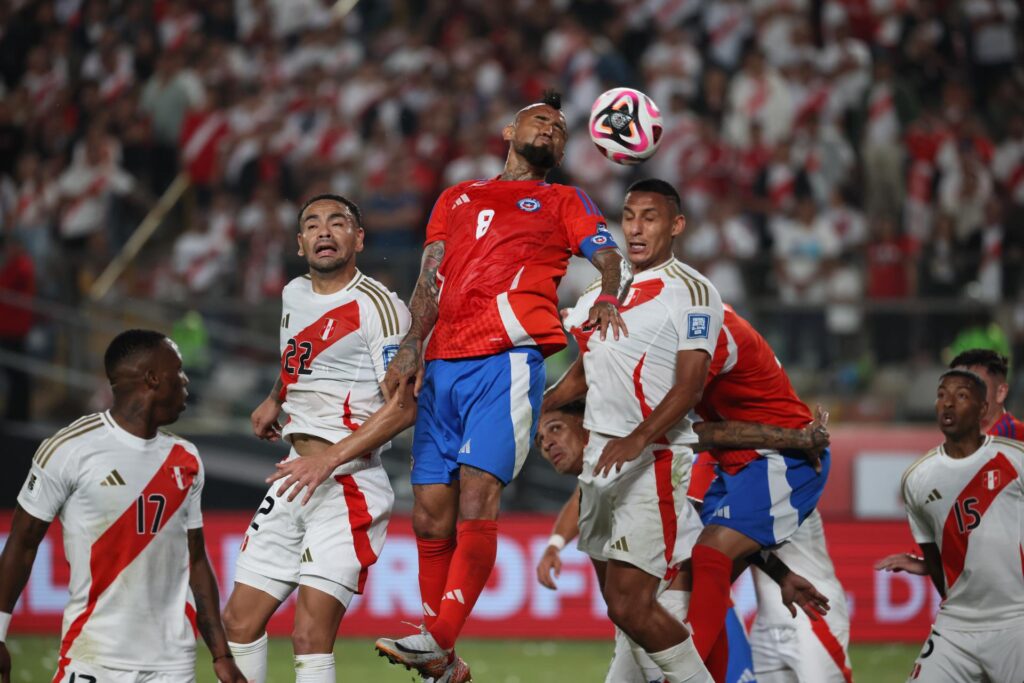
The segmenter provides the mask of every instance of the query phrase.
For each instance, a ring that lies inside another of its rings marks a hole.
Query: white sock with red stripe
[[[294,657],[296,677],[296,683],[335,683],[335,662],[333,653],[328,654],[318,654],[298,655]]]
[[[234,658],[235,663],[239,669],[251,683],[266,683],[267,671],[267,660],[268,638],[265,632],[262,637],[251,643],[244,644],[228,642],[229,648]]]

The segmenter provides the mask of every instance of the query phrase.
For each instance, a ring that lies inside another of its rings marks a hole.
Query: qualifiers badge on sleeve
[[[709,335],[710,320],[710,316],[706,314],[696,313],[689,313],[687,320],[687,339],[693,339],[702,338],[707,339]]]

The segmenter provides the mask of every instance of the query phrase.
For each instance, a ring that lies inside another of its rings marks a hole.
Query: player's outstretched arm
[[[929,575],[928,569],[923,557],[916,556],[910,553],[899,553],[884,557],[875,564],[874,568],[878,571],[884,571],[897,572],[904,571],[911,574],[925,576]]]
[[[400,384],[406,383],[415,378],[415,395],[418,395],[422,380],[421,360],[424,341],[437,321],[440,290],[437,275],[445,253],[445,241],[439,240],[425,246],[421,263],[421,270],[409,306],[411,317],[410,328],[389,365],[383,381],[386,397],[394,392]]]
[[[246,679],[235,664],[229,648],[220,615],[219,593],[215,576],[206,554],[204,536],[202,528],[188,529],[188,546],[190,562],[190,585],[196,605],[196,625],[213,657],[213,668],[218,680],[222,683],[246,683]]]
[[[537,578],[541,585],[552,590],[557,589],[552,573],[556,579],[560,575],[561,563],[559,555],[566,543],[574,539],[578,534],[580,491],[578,485],[573,494],[563,506],[555,522],[549,542],[536,568]]]
[[[288,501],[294,500],[305,488],[306,492],[302,500],[303,506],[309,501],[317,487],[327,479],[336,468],[381,446],[415,423],[416,417],[416,402],[412,395],[413,387],[407,383],[402,385],[400,391],[393,392],[384,405],[372,415],[355,431],[320,454],[305,456],[276,464],[276,472],[267,478],[268,483],[284,479],[277,491],[279,497],[290,491]]]
[[[587,392],[587,384],[586,375],[581,356],[577,357],[566,372],[544,394],[541,406],[541,413],[558,409],[574,401],[585,397]]]
[[[710,362],[710,356],[702,350],[684,350],[677,353],[676,382],[653,411],[627,436],[610,440],[607,444],[593,471],[596,476],[607,476],[612,470],[619,471],[624,463],[636,459],[645,447],[657,441],[700,401]]]
[[[590,310],[588,320],[584,327],[588,329],[596,327],[600,328],[600,336],[603,341],[610,328],[615,340],[621,335],[628,336],[628,330],[617,309],[629,290],[633,277],[632,268],[629,261],[615,248],[605,248],[594,252],[591,262],[601,274],[601,293]]]
[[[281,426],[278,420],[281,410],[281,403],[280,396],[282,388],[282,381],[278,378],[270,394],[251,414],[251,420],[254,434],[259,438],[274,442],[280,438]]]
[[[799,606],[811,620],[818,620],[820,615],[826,615],[830,608],[828,598],[822,594],[804,577],[794,572],[774,553],[755,553],[748,558],[751,564],[761,569],[780,586],[782,594],[782,601],[794,618],[797,614],[796,606]]]
[[[11,659],[6,645],[8,625],[16,603],[27,582],[40,544],[45,536],[50,524],[29,514],[20,505],[16,505],[8,538],[0,557],[0,682],[10,683],[11,667]]]

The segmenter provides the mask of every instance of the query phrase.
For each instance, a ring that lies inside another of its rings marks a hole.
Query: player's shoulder
[[[359,302],[362,310],[366,315],[375,317],[380,321],[381,327],[385,336],[390,336],[400,333],[404,321],[408,316],[407,308],[396,293],[380,282],[358,271],[356,277],[351,286],[353,295]]]
[[[940,453],[940,447],[937,446],[929,451],[923,456],[914,461],[904,472],[901,478],[901,488],[906,496],[907,487],[912,486],[920,476],[922,476],[941,462]]]
[[[298,295],[303,295],[312,292],[312,280],[310,274],[304,274],[294,278],[285,285],[282,290],[282,296],[286,298]]]
[[[720,296],[711,281],[698,271],[675,258],[657,269],[669,290],[674,292],[686,302],[693,306],[714,306],[717,302],[721,306]]]
[[[59,430],[40,444],[33,458],[33,462],[43,470],[52,463],[64,461],[74,457],[82,445],[90,443],[97,437],[102,435],[107,425],[106,416],[102,413],[94,413],[82,417]]]
[[[991,436],[991,446],[995,449],[1006,454],[1012,454],[1019,462],[1024,461],[1024,442],[1006,437],[996,436]]]

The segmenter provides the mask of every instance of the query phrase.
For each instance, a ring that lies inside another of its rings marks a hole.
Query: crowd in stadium
[[[367,219],[370,252],[411,255],[412,272],[427,215],[440,189],[458,180],[498,174],[505,152],[498,132],[514,110],[552,85],[566,93],[565,111],[574,134],[555,180],[578,183],[613,217],[627,182],[643,175],[665,178],[682,192],[690,225],[682,249],[734,305],[758,298],[800,308],[789,314],[840,341],[864,329],[866,317],[853,301],[949,300],[966,295],[986,306],[1018,298],[1024,251],[1024,89],[1021,78],[1019,6],[1011,0],[638,0],[402,1],[362,3],[340,17],[325,0],[29,0],[0,6],[0,221],[41,270],[59,261],[61,278],[40,278],[43,291],[74,302],[180,170],[191,178],[190,211],[175,215],[171,231],[181,232],[141,295],[182,298],[190,294],[225,294],[251,302],[272,301],[303,264],[291,254],[296,206],[303,198],[327,189],[357,198]],[[667,124],[660,151],[636,172],[603,161],[583,130],[592,100],[612,84],[640,86],[660,104]],[[868,314],[878,361],[900,361],[911,355],[906,334],[890,334],[901,319],[883,311]],[[837,354],[834,343],[801,349],[794,338],[780,352],[822,366]],[[924,339],[938,351],[957,330],[939,317]],[[402,274],[377,272],[407,295]]]

